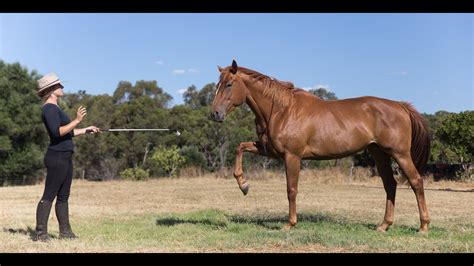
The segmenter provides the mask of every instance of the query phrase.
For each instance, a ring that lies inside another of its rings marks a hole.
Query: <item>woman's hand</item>
[[[80,106],[77,110],[77,115],[76,120],[80,123],[87,114],[86,108],[82,106]]]
[[[100,128],[94,126],[91,126],[84,128],[85,129],[85,133],[90,133],[92,134],[101,133],[101,132]]]

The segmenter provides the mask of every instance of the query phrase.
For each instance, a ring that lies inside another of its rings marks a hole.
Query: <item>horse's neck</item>
[[[249,106],[256,116],[256,122],[260,124],[262,127],[267,128],[272,115],[277,111],[280,107],[267,97],[263,95],[263,88],[251,84],[248,88],[250,92],[247,96],[246,102]]]
[[[267,121],[259,107],[251,95],[248,95],[246,101],[247,104],[253,112],[255,114],[256,118],[255,120],[257,125],[261,129],[257,129],[257,131],[262,131],[261,133],[267,128]]]

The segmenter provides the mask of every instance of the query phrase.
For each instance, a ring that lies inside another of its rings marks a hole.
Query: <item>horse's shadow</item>
[[[16,229],[10,228],[3,228],[3,231],[6,232],[13,234],[17,234],[28,235],[31,240],[33,240],[36,235],[36,230],[29,226],[28,225],[26,229],[20,228]],[[56,237],[56,236],[49,234],[48,235],[51,239],[55,239]]]
[[[229,215],[229,216],[229,221],[239,224],[251,224],[273,230],[277,230],[282,228],[288,221],[288,215],[281,215],[257,216]],[[341,221],[334,218],[330,216],[322,214],[298,214],[298,224],[307,223],[318,223],[322,222],[341,223]]]
[[[217,228],[222,227],[226,227],[227,223],[226,222],[216,221],[209,219],[198,219],[188,218],[190,219],[184,218],[167,217],[165,218],[161,218],[156,220],[156,225],[163,226],[174,226],[180,224],[200,224],[212,227],[216,227]]]
[[[253,225],[272,230],[278,230],[282,228],[282,226],[288,222],[288,217],[285,215],[277,215],[255,216],[235,215],[225,214],[225,219],[217,219],[215,220],[207,218],[200,219],[192,218],[186,218],[170,217],[160,218],[156,220],[156,225],[161,226],[173,226],[181,224],[199,224],[219,228],[225,228],[231,223],[243,225]],[[298,219],[299,225],[303,224],[312,223],[330,222],[330,223],[342,225],[352,225],[353,223],[338,219],[328,215],[322,214],[299,214]],[[371,229],[376,229],[377,225],[375,224],[366,224],[364,225]]]
[[[175,226],[181,224],[192,224],[208,226],[216,229],[225,228],[232,224],[256,226],[269,230],[281,230],[284,225],[288,222],[288,215],[250,215],[228,214],[219,215],[219,218],[214,219],[206,217],[206,218],[165,217],[156,219],[156,225],[161,226]],[[320,213],[312,214],[302,213],[298,215],[298,223],[295,228],[305,228],[314,226],[315,224],[326,223],[330,223],[338,227],[350,229],[356,227],[364,230],[364,228],[370,231],[376,231],[378,224],[372,223],[352,221],[346,219],[342,217],[338,217],[333,215]],[[412,235],[418,233],[418,228],[414,226],[398,224],[387,231],[392,234]],[[444,228],[436,227],[431,227],[431,232],[442,233],[446,231]]]

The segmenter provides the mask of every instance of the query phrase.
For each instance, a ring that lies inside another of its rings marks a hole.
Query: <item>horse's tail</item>
[[[412,160],[420,175],[424,175],[424,170],[430,155],[431,142],[426,121],[416,109],[409,103],[401,102],[402,106],[406,109],[410,116],[412,128],[411,153]]]

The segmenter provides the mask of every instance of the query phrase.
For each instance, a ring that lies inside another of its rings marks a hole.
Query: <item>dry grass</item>
[[[243,196],[233,178],[217,178],[213,175],[207,175],[197,178],[184,178],[141,181],[121,181],[93,182],[73,180],[70,202],[71,224],[86,235],[75,241],[54,240],[49,243],[37,243],[30,240],[28,231],[34,229],[36,205],[42,193],[44,185],[0,188],[0,223],[4,229],[0,231],[0,251],[5,252],[184,252],[204,251],[191,245],[183,246],[175,239],[164,245],[153,242],[145,244],[139,242],[140,236],[134,237],[129,235],[120,241],[107,241],[107,235],[94,234],[93,227],[100,227],[104,220],[116,225],[140,220],[144,217],[188,213],[203,210],[215,209],[228,214],[252,217],[285,217],[288,213],[288,205],[286,193],[286,184],[283,173],[264,173],[254,180],[251,173],[247,176],[251,186],[248,196]],[[336,219],[340,218],[349,223],[368,224],[377,224],[382,221],[385,205],[385,195],[380,178],[355,178],[350,181],[346,175],[330,170],[320,171],[305,171],[301,173],[297,205],[298,213],[306,217],[315,214],[324,214]],[[474,184],[446,182],[427,182],[425,193],[431,218],[431,226],[447,231],[454,231],[460,234],[466,233],[469,239],[473,239],[474,203],[473,193],[436,190],[442,188],[469,190],[474,188]],[[265,245],[232,249],[232,252],[256,251],[261,252],[285,252],[289,251],[310,252],[370,252],[370,248],[363,245],[355,247],[339,246],[325,246],[320,243],[309,242],[303,245],[280,246],[276,243]],[[404,185],[398,187],[394,227],[418,228],[419,223],[418,212],[414,193]],[[53,209],[50,219],[50,234],[58,235],[57,223]],[[208,247],[205,252],[230,252],[217,246]],[[465,250],[472,252],[473,242],[468,242]],[[115,227],[114,237],[124,232]],[[124,227],[127,232],[133,235],[133,228]],[[170,231],[171,235],[179,233]],[[177,227],[173,230],[181,230]]]

